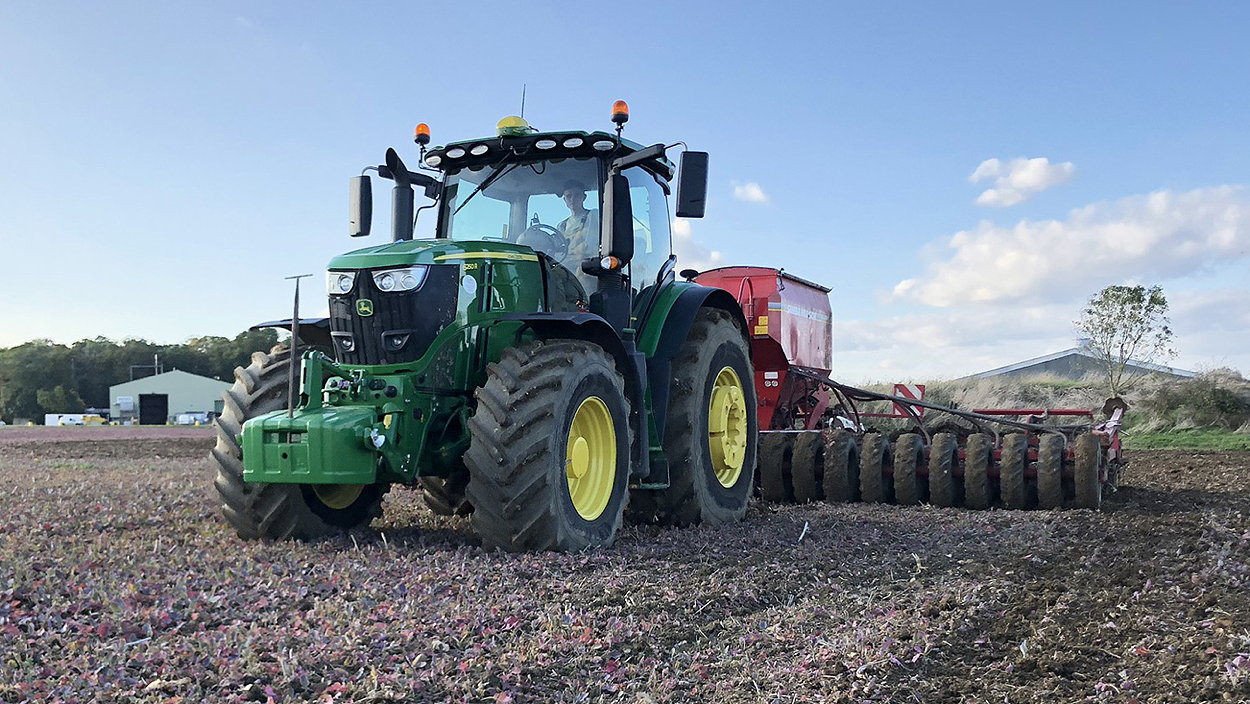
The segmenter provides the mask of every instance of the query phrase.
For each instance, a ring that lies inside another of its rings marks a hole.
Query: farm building
[[[1022,378],[1046,375],[1077,381],[1088,375],[1096,375],[1102,373],[1101,363],[1096,355],[1082,341],[1078,341],[1078,346],[1058,352],[1030,359],[971,375],[965,378],[978,379],[997,377]],[[1190,378],[1197,376],[1195,372],[1157,364],[1130,360],[1126,368],[1126,372],[1134,375],[1157,374],[1179,378]]]
[[[110,387],[111,417],[114,421],[161,425],[176,421],[181,414],[205,421],[221,412],[223,403],[221,399],[223,392],[230,387],[230,383],[177,370],[175,370],[116,385]]]

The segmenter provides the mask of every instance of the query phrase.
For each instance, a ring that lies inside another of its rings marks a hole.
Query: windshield
[[[443,205],[443,237],[463,241],[493,240],[520,243],[547,253],[558,261],[583,257],[597,252],[599,232],[599,159],[567,159],[466,168],[448,174]]]

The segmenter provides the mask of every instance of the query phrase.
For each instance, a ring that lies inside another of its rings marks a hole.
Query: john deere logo
[[[372,301],[368,299],[359,299],[356,303],[356,310],[359,316],[366,317],[373,315],[374,309]]]

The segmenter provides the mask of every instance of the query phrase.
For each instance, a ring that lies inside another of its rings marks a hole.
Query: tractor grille
[[[432,265],[420,287],[413,291],[385,293],[377,289],[369,271],[359,271],[352,291],[346,295],[330,295],[330,322],[337,360],[350,364],[391,364],[415,361],[423,355],[439,332],[454,320],[458,291],[457,278],[459,267],[455,265]],[[367,298],[372,304],[372,315],[363,316],[358,313],[358,302]]]

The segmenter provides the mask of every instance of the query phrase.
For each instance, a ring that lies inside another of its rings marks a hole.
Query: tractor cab
[[[617,201],[605,203],[624,215],[619,223],[603,217],[611,158],[639,152],[641,146],[602,132],[524,133],[509,137],[507,125],[517,119],[502,121],[497,139],[460,142],[430,151],[425,163],[438,165],[445,173],[443,194],[439,207],[438,236],[455,240],[504,241],[530,246],[576,278],[589,294],[598,290],[597,274],[614,269],[602,266],[604,257],[614,255],[622,262],[617,266],[636,290],[652,283],[671,253],[667,198],[675,167],[662,154],[622,171],[626,188],[619,192]],[[625,225],[623,232],[616,233],[612,225]]]
[[[604,317],[618,329],[628,327],[628,312],[644,290],[672,278],[673,264],[668,200],[677,170],[661,143],[648,148],[612,133],[575,131],[539,132],[519,117],[506,117],[498,123],[495,137],[461,141],[428,149],[429,127],[419,125],[414,139],[422,149],[419,172],[409,172],[392,150],[385,165],[377,168],[379,175],[395,181],[393,239],[411,239],[411,184],[425,186],[425,193],[435,199],[437,212],[436,239],[468,243],[499,243],[529,247],[542,262],[551,311],[592,312]],[[683,153],[678,212],[681,217],[701,217],[706,186],[706,153]],[[628,108],[619,101],[612,118],[620,127],[628,118]],[[368,188],[355,187],[353,200],[368,196]],[[368,226],[354,225],[353,235],[368,234]],[[367,211],[367,206],[356,205],[354,212]]]

